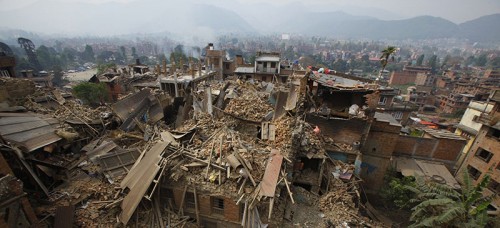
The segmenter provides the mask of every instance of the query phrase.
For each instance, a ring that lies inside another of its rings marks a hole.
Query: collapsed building
[[[302,71],[280,67],[280,58],[274,54],[260,54],[254,65],[244,65],[242,59],[236,59],[235,75],[246,67],[250,76],[223,80],[226,73],[222,54],[209,45],[206,60],[210,67],[194,69],[193,63],[188,69],[167,68],[165,63],[154,72],[149,72],[139,63],[133,66],[128,76],[113,71],[92,78],[107,84],[116,103],[92,108],[83,105],[68,94],[55,89],[36,89],[30,80],[2,79],[0,90],[4,104],[0,113],[1,157],[10,168],[1,171],[1,181],[18,183],[17,190],[8,189],[1,192],[1,224],[11,225],[20,214],[29,225],[50,224],[57,226],[100,226],[125,225],[171,227],[289,227],[293,226],[334,227],[358,226],[377,227],[391,226],[391,222],[371,205],[365,193],[379,189],[388,168],[395,165],[405,173],[417,164],[423,165],[419,172],[428,174],[424,166],[430,162],[443,162],[438,167],[454,168],[453,163],[459,154],[445,156],[444,147],[450,143],[461,150],[462,140],[439,132],[429,132],[425,139],[406,138],[400,135],[401,124],[392,103],[396,91],[378,86],[369,80],[353,76],[312,70]],[[20,208],[24,213],[10,213]],[[3,200],[15,195],[16,200]],[[30,204],[26,193],[31,193]],[[19,91],[20,85],[27,89]],[[425,141],[425,146],[416,145]]]

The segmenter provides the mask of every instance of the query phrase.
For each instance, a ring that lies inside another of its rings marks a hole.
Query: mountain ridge
[[[500,32],[494,29],[496,25],[500,24],[500,14],[489,15],[458,24],[439,17],[429,16],[420,16],[411,18],[395,20],[381,20],[374,17],[354,15],[339,10],[315,12],[305,9],[301,12],[298,5],[288,7],[289,11],[284,10],[266,18],[261,18],[257,21],[255,16],[247,15],[243,17],[234,10],[213,5],[189,1],[176,4],[161,2],[151,8],[152,1],[121,3],[114,2],[98,5],[83,3],[65,3],[49,0],[44,2],[40,1],[21,9],[3,11],[0,15],[0,21],[7,21],[11,23],[0,25],[32,32],[52,33],[81,35],[110,36],[122,34],[168,32],[180,35],[195,36],[203,36],[210,39],[222,34],[235,33],[258,34],[293,33],[334,36],[341,38],[396,39],[464,38],[476,42],[494,42],[500,40]],[[37,15],[36,20],[19,17],[19,15]],[[263,4],[263,12],[269,13],[278,8],[267,8]],[[61,20],[52,20],[51,16],[55,11]],[[76,16],[79,10],[86,13]]]

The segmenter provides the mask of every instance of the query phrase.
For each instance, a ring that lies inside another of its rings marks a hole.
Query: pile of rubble
[[[238,117],[245,119],[259,122],[263,120],[274,108],[267,102],[269,95],[263,94],[256,92],[253,93],[248,91],[243,91],[239,97],[232,99],[226,107],[225,111]]]
[[[63,98],[58,91],[47,97],[54,105],[44,106],[34,97],[30,97],[24,104],[28,110],[56,118],[65,132],[75,132],[78,125],[97,134],[77,135],[74,139],[42,146],[42,151],[36,152],[40,160],[47,156],[65,161],[57,165],[58,175],[65,172],[64,184],[47,191],[50,203],[37,205],[36,210],[41,217],[61,219],[61,208],[74,207],[75,224],[79,226],[112,226],[119,223],[141,226],[179,227],[191,222],[192,218],[183,213],[188,190],[194,194],[196,221],[201,226],[198,192],[204,197],[217,196],[234,201],[243,211],[241,225],[245,227],[261,226],[265,222],[275,226],[280,226],[288,206],[307,202],[308,206],[321,210],[324,215],[320,220],[340,227],[346,224],[361,224],[366,222],[357,209],[359,195],[357,179],[353,177],[354,166],[332,160],[325,151],[325,143],[329,143],[315,127],[304,121],[300,113],[291,111],[279,116],[274,114],[269,87],[261,87],[230,81],[224,87],[222,83],[214,83],[214,89],[236,91],[237,96],[225,96],[227,91],[220,91],[214,105],[219,109],[212,113],[201,111],[175,126],[168,126],[162,120],[165,106],[175,103],[160,101],[155,90],[145,89],[126,97],[109,107],[90,108],[74,100]],[[306,190],[292,184],[300,176],[310,175],[314,179],[327,177],[326,190],[319,190],[321,180],[310,187],[317,190]],[[160,196],[165,186],[183,188],[181,202],[177,200],[165,202]],[[316,159],[322,169],[306,169],[298,162],[298,158]],[[183,107],[192,108],[193,99],[185,98]],[[110,115],[116,116],[111,125],[102,121]],[[83,145],[76,151],[68,152],[67,148],[76,146],[77,142]],[[49,146],[62,148],[53,151]],[[326,191],[319,197],[319,191]]]

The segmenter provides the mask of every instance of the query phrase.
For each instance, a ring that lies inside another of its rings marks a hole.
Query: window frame
[[[194,192],[186,192],[184,205],[186,209],[195,209],[196,207],[195,197]],[[192,202],[191,200],[192,198]]]
[[[500,192],[500,183],[493,179],[490,179],[490,181],[487,187],[489,190],[496,194]]]
[[[479,159],[487,163],[488,163],[492,160],[491,159],[494,155],[494,154],[487,150],[483,148],[479,147],[474,156]],[[483,154],[481,153],[485,152],[489,154],[485,157],[484,157],[479,154]]]
[[[211,212],[212,214],[224,216],[225,202],[224,198],[218,197],[211,197]]]
[[[482,174],[482,172],[474,167],[470,165],[468,165],[467,168],[468,171],[470,176],[475,180],[478,180],[479,178]]]
[[[385,105],[387,101],[388,100],[386,96],[381,96],[379,99],[378,104],[381,105]]]

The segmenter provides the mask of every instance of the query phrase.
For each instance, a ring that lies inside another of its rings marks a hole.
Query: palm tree
[[[487,212],[487,206],[491,203],[494,196],[484,197],[482,193],[484,189],[488,184],[490,180],[490,176],[486,175],[481,181],[474,186],[472,183],[470,176],[466,170],[464,170],[463,177],[464,184],[458,191],[447,185],[424,181],[422,178],[417,178],[417,183],[416,187],[406,186],[407,189],[416,193],[416,198],[412,199],[410,202],[419,204],[412,208],[412,212],[410,220],[414,222],[410,227],[483,227],[488,223],[489,219]]]
[[[389,60],[395,61],[394,60],[394,54],[395,54],[397,50],[396,47],[392,46],[388,46],[386,49],[382,50],[382,54],[380,58],[380,60],[382,65],[382,69],[379,73],[379,75],[376,80],[380,80],[382,72],[384,71]]]

